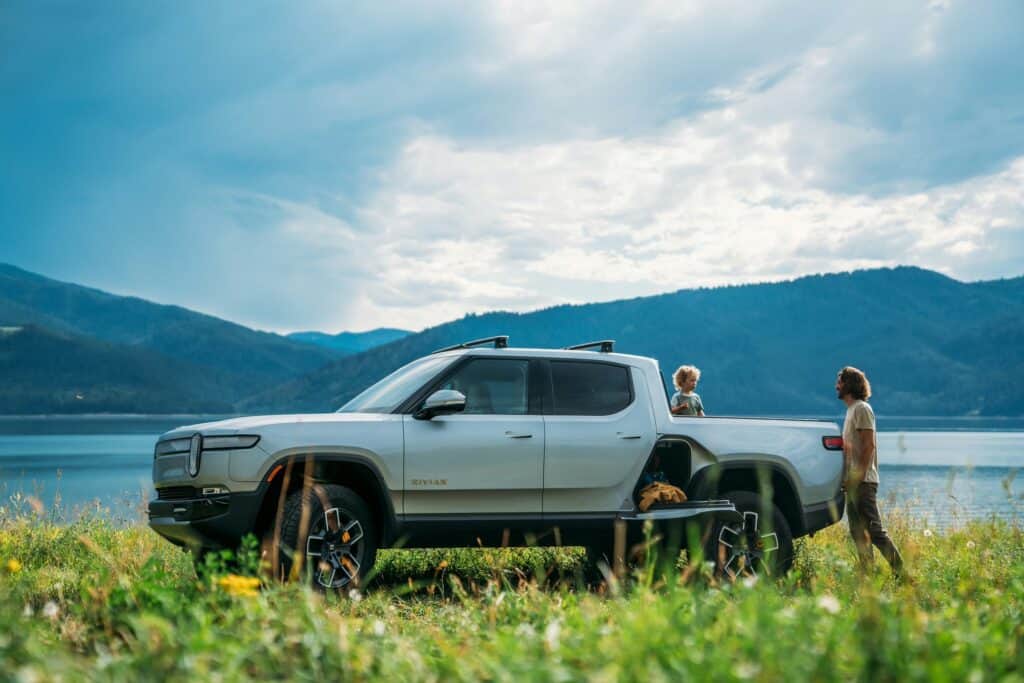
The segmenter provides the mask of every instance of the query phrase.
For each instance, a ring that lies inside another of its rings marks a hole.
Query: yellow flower
[[[247,577],[231,574],[219,578],[216,582],[218,586],[228,594],[236,596],[256,596],[260,581],[257,577]]]
[[[20,561],[14,558],[10,558],[5,564],[5,568],[8,573],[13,574],[20,572],[22,568]]]

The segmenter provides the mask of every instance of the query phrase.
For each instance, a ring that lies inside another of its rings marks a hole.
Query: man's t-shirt
[[[684,394],[678,391],[671,398],[670,404],[673,409],[680,407],[685,409],[673,414],[685,416],[695,416],[700,414],[704,409],[700,397],[697,393]]]
[[[870,464],[864,473],[862,481],[870,483],[878,483],[876,424],[875,416],[870,405],[864,401],[857,400],[848,407],[843,428],[843,439],[844,449],[852,470],[854,466],[853,455],[861,451],[861,434],[856,430],[863,429],[872,429],[872,455]]]

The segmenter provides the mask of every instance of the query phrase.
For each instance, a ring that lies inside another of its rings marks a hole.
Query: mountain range
[[[163,305],[46,278],[10,265],[0,264],[0,324],[7,331],[0,334],[0,414],[112,412],[182,413],[209,412],[233,413],[242,399],[319,368],[345,353],[334,348],[253,329],[177,306]],[[350,344],[358,344],[365,335],[374,340],[378,331],[349,335]]]
[[[333,335],[313,331],[289,333],[287,337],[294,340],[327,348],[343,355],[348,355],[362,352],[381,345],[395,341],[409,335],[411,331],[391,328],[380,328],[361,333],[351,332],[343,332]]]
[[[401,365],[438,348],[478,337],[509,334],[511,346],[556,347],[598,339],[616,339],[616,351],[656,357],[667,376],[680,363],[696,364],[703,372],[698,390],[709,414],[834,415],[840,411],[833,388],[836,371],[843,365],[858,365],[872,378],[875,410],[891,415],[1023,415],[1024,404],[1024,277],[967,284],[921,268],[905,267],[811,276],[779,283],[693,289],[606,303],[558,306],[528,313],[498,312],[468,316],[416,333],[384,328],[363,338],[307,332],[284,336],[254,330],[207,315],[56,281],[9,266],[0,267],[0,413],[103,412],[265,412],[330,411]]]

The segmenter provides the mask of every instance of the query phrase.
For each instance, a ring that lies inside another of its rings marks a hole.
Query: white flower
[[[354,602],[358,602],[362,600],[363,596],[358,589],[353,588],[349,591],[348,595],[349,599]]]
[[[384,622],[380,620],[376,620],[373,625],[373,634],[379,637],[385,635],[386,629]]]
[[[51,600],[44,605],[42,612],[43,616],[50,620],[54,620],[58,618],[60,610],[57,604]]]
[[[840,604],[837,598],[829,594],[826,594],[819,597],[816,605],[823,610],[831,614],[838,614],[840,610]]]
[[[929,538],[933,536],[933,532],[929,529],[925,528],[923,532],[923,536],[927,538]]]
[[[30,604],[26,603],[23,609],[22,616],[28,618],[33,616],[33,610]]]
[[[966,548],[970,550],[973,550],[976,546],[975,542],[970,540],[966,542]]]
[[[746,662],[741,662],[734,667],[734,674],[741,679],[751,679],[756,677],[760,672],[760,667],[756,663]]]
[[[544,639],[549,649],[553,650],[557,650],[559,646],[559,641],[561,628],[560,621],[554,620],[548,624],[545,630]]]
[[[749,589],[754,587],[758,582],[758,575],[750,575],[743,578],[742,583],[743,586]]]
[[[515,631],[516,635],[522,638],[529,638],[534,636],[536,632],[533,626],[526,622],[521,622]]]

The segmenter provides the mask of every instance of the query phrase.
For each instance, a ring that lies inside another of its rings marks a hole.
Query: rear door
[[[544,470],[544,517],[556,517],[560,513],[616,511],[631,496],[633,485],[655,442],[655,427],[643,375],[628,366],[605,361],[567,360],[550,360],[551,391],[545,403],[546,452]]]
[[[411,415],[403,416],[405,440],[405,484],[404,507],[406,515],[438,515],[455,516],[541,513],[545,432],[539,398],[531,401],[530,363],[529,359],[476,357],[456,367],[431,390],[456,389],[467,397],[465,412],[420,421]]]

